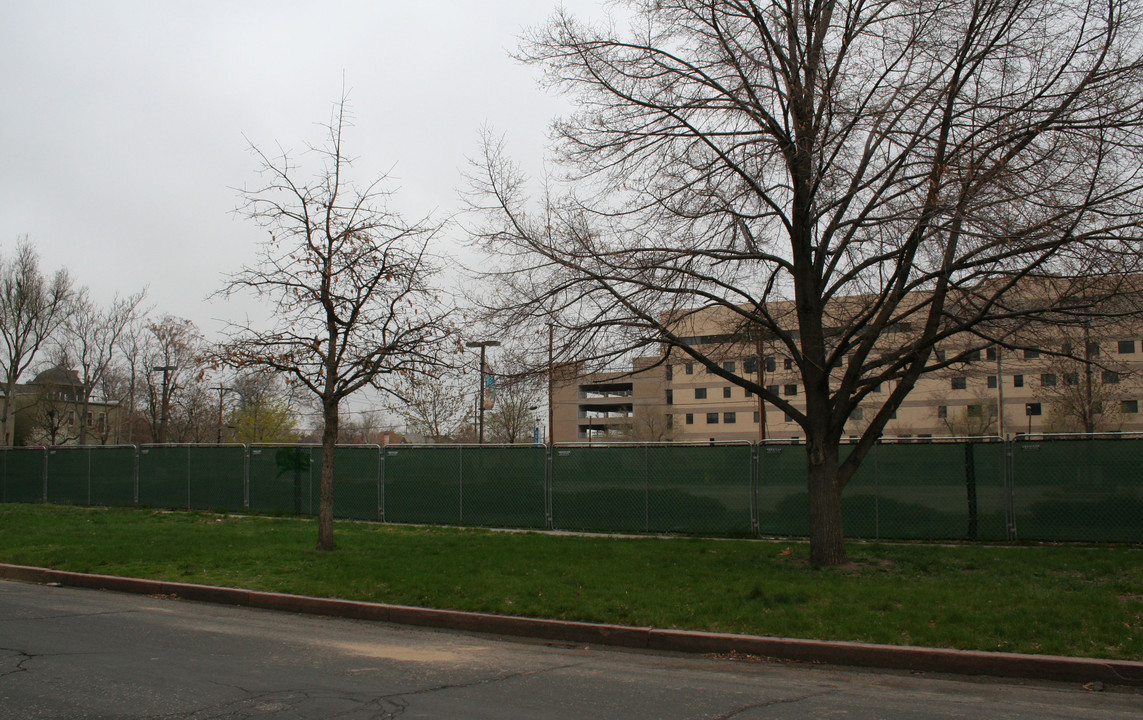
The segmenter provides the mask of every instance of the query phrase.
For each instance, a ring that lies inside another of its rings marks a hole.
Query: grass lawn
[[[310,520],[0,503],[0,562],[109,574],[399,604],[575,620],[723,632],[983,650],[1143,660],[1143,548],[1102,546],[989,547],[851,543],[849,568],[815,569],[807,565],[808,546],[792,541],[589,537],[339,522],[334,532],[340,547],[330,554],[315,551],[316,525]]]

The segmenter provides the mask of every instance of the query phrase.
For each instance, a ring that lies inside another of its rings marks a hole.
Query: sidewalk
[[[486,633],[637,649],[773,659],[774,660],[927,672],[1143,687],[1143,662],[972,651],[737,635],[539,619],[319,598],[181,583],[68,572],[0,563],[0,579],[159,596],[280,611],[403,624],[469,632]]]

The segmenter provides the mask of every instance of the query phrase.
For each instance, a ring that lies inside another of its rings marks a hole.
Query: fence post
[[[140,450],[138,445],[132,445],[133,453],[133,502],[135,506],[139,506],[139,496]]]
[[[92,506],[92,448],[87,446],[87,505]]]
[[[978,497],[975,467],[975,460],[974,445],[971,441],[967,441],[964,448],[965,452],[964,462],[968,509],[968,539],[975,542],[978,538]]]
[[[1017,531],[1015,515],[1014,493],[1015,477],[1015,450],[1016,440],[1005,442],[1003,477],[1005,494],[1005,512],[1008,540],[1013,541],[1017,539]]]
[[[243,443],[243,507],[245,511],[249,511],[250,505],[250,467],[251,457],[250,453],[251,449],[249,444]]]
[[[553,510],[553,479],[554,467],[553,465],[554,443],[549,442],[545,448],[544,467],[544,490],[546,521],[548,530],[554,529]]]
[[[44,447],[42,474],[42,501],[46,504],[48,501],[49,465],[49,458],[50,448]]]
[[[463,480],[464,460],[463,456],[464,446],[458,446],[458,478],[459,510],[459,524],[463,526],[464,520],[464,491]]]
[[[751,530],[752,534],[756,537],[760,535],[759,498],[761,475],[761,448],[757,442],[750,442],[751,452],[749,471],[749,499]]]
[[[377,515],[380,522],[385,522],[385,458],[387,451],[387,446],[379,444],[378,449],[377,488]]]

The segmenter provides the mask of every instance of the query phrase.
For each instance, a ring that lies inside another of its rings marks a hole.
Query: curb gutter
[[[541,619],[321,598],[182,583],[69,572],[0,563],[0,578],[38,584],[57,583],[64,586],[161,596],[271,610],[457,630],[658,651],[756,656],[775,660],[912,671],[1118,685],[1143,687],[1143,662],[929,648],[738,635]]]

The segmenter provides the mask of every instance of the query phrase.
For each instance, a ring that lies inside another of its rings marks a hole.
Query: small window
[[[765,368],[767,372],[776,372],[776,361],[775,357],[771,356],[767,356],[765,359]]]
[[[794,420],[793,416],[788,413],[784,413],[784,418],[785,422],[793,422]]]
[[[686,375],[694,375],[694,362],[685,362],[684,365],[684,371]]]
[[[690,425],[694,424],[694,415],[691,413],[687,413],[685,416],[685,424]]]
[[[793,358],[786,357],[788,358],[784,358],[784,370],[792,370],[794,366]]]
[[[936,350],[935,352],[936,358],[938,362],[944,362],[946,359],[946,354],[944,350]]]
[[[669,381],[673,380],[673,366],[668,363],[665,367],[666,380]]]
[[[695,399],[707,399],[707,388],[695,388],[694,393],[695,395]]]
[[[756,423],[760,423],[761,419],[761,416],[759,411],[754,411],[753,416],[753,422]]]
[[[673,405],[673,389],[666,389],[666,405]]]
[[[991,375],[987,377],[987,386],[989,389],[993,389],[997,388],[997,376]]]
[[[1026,403],[1026,416],[1038,416],[1042,415],[1042,407],[1040,403]]]
[[[951,379],[951,389],[956,390],[963,390],[967,389],[967,378],[964,376],[956,376]]]
[[[983,407],[980,405],[967,405],[967,416],[971,418],[979,418],[983,416]]]
[[[1135,340],[1120,340],[1118,343],[1118,354],[1135,354]]]
[[[1018,388],[1020,387],[1024,387],[1024,375],[1013,375],[1013,386]]]
[[[716,412],[712,413],[707,413],[706,420],[707,424],[719,424],[719,414]]]
[[[736,412],[725,412],[723,415],[723,422],[726,424],[736,424]]]
[[[880,393],[882,390],[882,385],[883,384],[879,383],[877,385],[873,387],[871,392],[874,393]]]
[[[1078,385],[1078,373],[1072,372],[1068,372],[1063,374],[1063,384],[1066,386],[1073,387]]]
[[[727,386],[723,388],[723,398],[732,398],[732,387]]]
[[[994,347],[990,347],[986,349],[985,354],[987,360],[994,361],[997,359],[997,349]]]
[[[1023,350],[1023,356],[1025,360],[1039,358],[1039,348],[1028,348]]]
[[[784,384],[783,394],[787,396],[797,396],[797,384]]]
[[[1120,381],[1120,376],[1118,372],[1107,370],[1103,370],[1101,376],[1102,382],[1106,384],[1118,384]]]
[[[1087,355],[1090,357],[1098,357],[1100,354],[1100,348],[1099,343],[1094,341],[1087,343]]]
[[[981,360],[981,351],[978,349],[966,352],[964,358],[968,362],[973,362]]]
[[[759,361],[757,357],[749,357],[744,360],[744,372],[748,374],[754,374],[758,373],[759,367]]]
[[[1056,374],[1046,373],[1041,375],[1041,386],[1048,387],[1055,386],[1057,382]]]
[[[745,397],[747,398],[751,398],[755,395],[753,393],[750,389],[746,389],[745,392]]]
[[[723,363],[723,369],[727,372],[731,373],[736,372],[736,361],[727,361]]]
[[[767,385],[767,391],[775,395],[779,394],[779,385]]]
[[[948,415],[948,410],[947,406],[943,405],[939,405],[937,408],[937,415],[938,419],[946,419]]]
[[[1128,414],[1138,414],[1138,400],[1131,399],[1121,401],[1121,412]]]
[[[864,419],[864,408],[858,407],[851,412],[849,417],[851,420],[855,420],[859,421]]]

